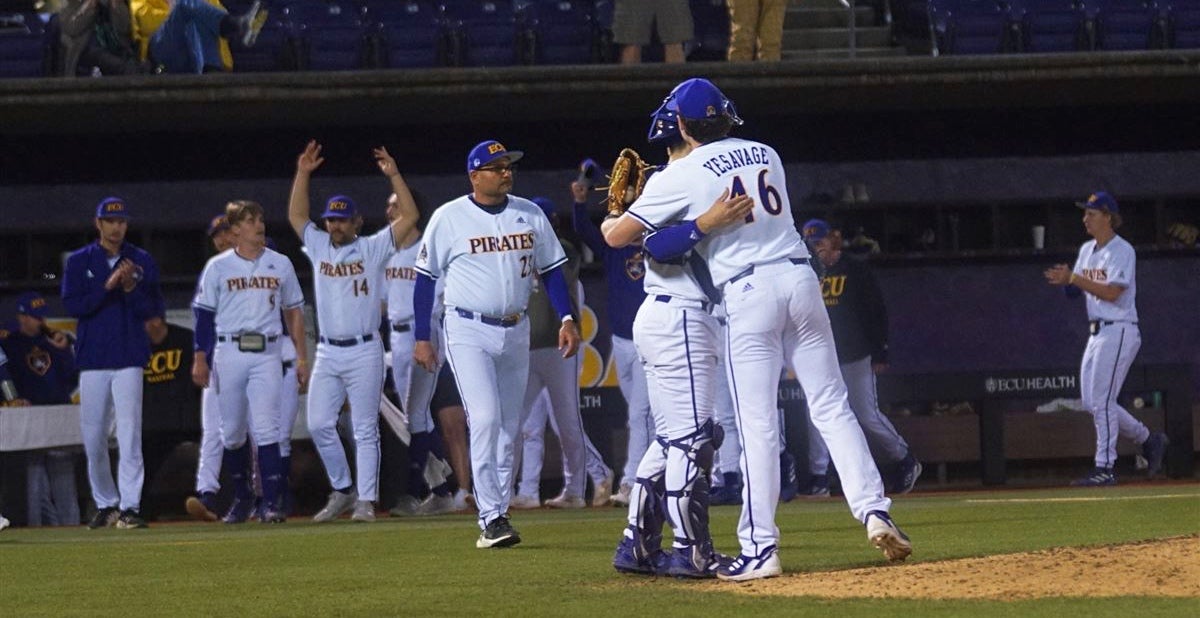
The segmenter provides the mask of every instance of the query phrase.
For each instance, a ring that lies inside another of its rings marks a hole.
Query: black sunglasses
[[[476,169],[476,171],[487,171],[499,174],[503,174],[506,172],[516,172],[518,168],[518,164],[511,164],[507,166],[483,166]]]

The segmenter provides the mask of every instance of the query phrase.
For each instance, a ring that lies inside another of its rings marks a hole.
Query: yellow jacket
[[[150,39],[169,15],[170,5],[167,0],[130,0],[130,7],[132,27],[132,37],[139,50],[140,58],[144,60],[148,59],[148,48]],[[232,55],[226,38],[219,38],[219,45],[223,68],[228,71],[233,69]],[[205,0],[210,4],[219,8],[226,10],[219,0]]]

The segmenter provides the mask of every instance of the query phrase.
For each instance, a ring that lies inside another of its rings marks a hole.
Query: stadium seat
[[[367,29],[363,22],[361,8],[350,2],[326,2],[322,0],[302,0],[291,4],[283,9],[284,18],[299,44],[300,54],[300,68],[317,71],[355,70],[367,67]]]
[[[729,11],[725,0],[689,0],[694,24],[694,41],[687,55],[690,61],[723,61],[727,58],[730,35],[730,24]]]
[[[1010,11],[1019,18],[1021,26],[1021,49],[1026,52],[1035,53],[1065,52],[1091,49],[1091,46],[1085,25],[1087,20],[1083,8],[1070,0],[1011,0]]]
[[[397,68],[444,66],[447,62],[447,47],[446,34],[439,6],[428,0],[369,0],[364,9],[364,17],[373,36],[373,66]]]
[[[934,54],[998,54],[1008,50],[1009,19],[1007,11],[1003,9],[993,0],[931,0],[929,10],[934,39],[933,46]]]
[[[1174,48],[1189,49],[1200,48],[1200,0],[1171,0],[1168,10],[1169,35],[1170,47]]]
[[[43,24],[37,14],[30,12],[0,14],[0,78],[19,77],[39,77],[44,75],[44,51],[45,45]]]
[[[592,14],[593,6],[589,0],[532,0],[522,7],[526,22],[533,36],[536,64],[586,64],[596,61],[599,57],[597,26]]]
[[[282,21],[282,11],[269,13],[268,18],[258,36],[254,47],[244,47],[237,36],[228,40],[233,59],[233,71],[238,73],[249,72],[264,72],[289,71],[297,69],[299,64],[297,44],[289,26]]]
[[[1155,0],[1088,0],[1086,6],[1095,24],[1095,48],[1103,50],[1140,50],[1163,47],[1166,39],[1165,21]]]
[[[451,37],[451,63],[455,66],[508,66],[520,63],[531,63],[534,57],[529,47],[530,36],[524,30],[524,26],[509,0],[443,0],[442,8]]]

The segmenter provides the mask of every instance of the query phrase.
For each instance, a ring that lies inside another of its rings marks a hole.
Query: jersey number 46
[[[757,179],[758,191],[758,204],[761,204],[766,212],[771,215],[779,215],[782,211],[783,205],[781,195],[777,189],[769,183],[767,179],[768,169],[764,169],[759,172]],[[748,194],[740,175],[734,177],[730,190],[730,198]],[[754,221],[753,209],[745,218],[746,224]]]

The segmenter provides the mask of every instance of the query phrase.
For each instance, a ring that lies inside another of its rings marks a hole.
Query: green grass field
[[[1200,614],[1200,599],[1122,597],[1106,599],[1062,598],[1023,601],[835,600],[752,596],[698,587],[691,582],[620,575],[609,564],[624,521],[620,509],[514,512],[514,522],[525,542],[509,550],[476,550],[474,517],[461,515],[422,519],[386,519],[370,525],[342,522],[320,525],[296,518],[283,525],[158,524],[147,530],[11,529],[0,533],[0,616],[131,615],[250,616],[417,615],[558,616],[630,615],[639,616],[817,616],[1192,616]],[[916,550],[910,561],[931,561],[1069,546],[1110,544],[1200,532],[1200,484],[1171,483],[1102,489],[977,492],[907,496],[897,499],[892,514],[913,539]],[[880,565],[885,562],[840,500],[796,501],[780,506],[781,555],[786,572],[821,571]],[[719,550],[735,554],[736,507],[713,508],[713,528]]]

